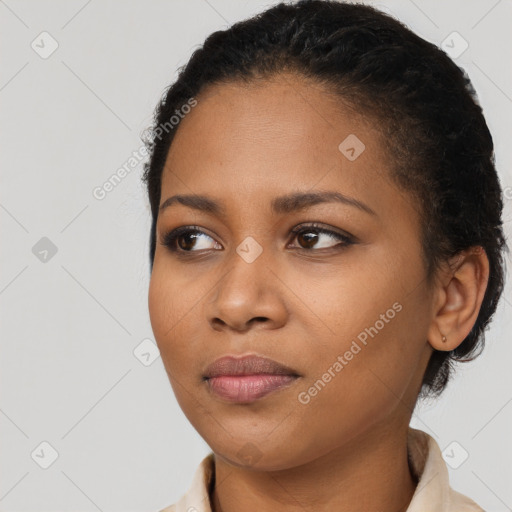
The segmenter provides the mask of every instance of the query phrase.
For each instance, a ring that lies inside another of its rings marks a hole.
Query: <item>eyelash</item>
[[[313,224],[299,226],[291,230],[294,239],[301,233],[310,231],[314,231],[320,234],[325,234],[339,240],[341,243],[329,248],[322,248],[327,251],[332,250],[341,250],[354,243],[354,239],[352,237],[327,229],[316,223],[311,223]],[[177,239],[184,234],[191,233],[195,233],[204,234],[212,239],[212,237],[203,231],[197,226],[182,226],[166,233],[163,237],[161,244],[167,247],[172,252],[182,255],[192,254],[199,251],[188,251],[181,249],[176,246]],[[308,252],[317,252],[320,250],[301,248],[297,250]]]

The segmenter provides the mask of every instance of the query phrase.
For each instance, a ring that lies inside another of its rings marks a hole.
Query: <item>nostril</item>
[[[250,321],[252,322],[256,321],[260,321],[264,322],[268,321],[268,318],[264,317],[255,317]]]

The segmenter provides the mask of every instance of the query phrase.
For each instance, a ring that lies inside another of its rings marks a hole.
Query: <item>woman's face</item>
[[[181,122],[169,152],[163,174],[160,206],[173,196],[207,197],[218,205],[218,210],[194,208],[176,200],[160,211],[157,223],[157,244],[149,292],[149,311],[154,334],[175,395],[187,418],[216,454],[236,465],[270,470],[294,467],[344,447],[358,436],[377,428],[394,432],[408,423],[431,349],[427,339],[433,308],[432,293],[427,289],[421,253],[419,217],[411,197],[393,186],[388,176],[393,160],[376,124],[344,109],[318,85],[312,85],[286,74],[260,84],[212,86],[196,98],[198,103]],[[252,401],[232,401],[213,393],[204,377],[207,366],[222,356],[249,354],[264,356],[293,369],[299,376],[286,385]],[[322,192],[349,199],[305,202],[282,199],[293,194],[316,194]],[[181,235],[169,248],[162,243],[167,233],[185,225],[201,232]],[[315,232],[314,224],[331,233]]]

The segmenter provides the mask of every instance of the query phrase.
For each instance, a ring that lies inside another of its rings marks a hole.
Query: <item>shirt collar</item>
[[[476,503],[467,497],[450,488],[448,470],[438,445],[434,438],[422,431],[409,427],[408,432],[408,455],[410,467],[418,481],[415,491],[406,512],[485,512]],[[212,512],[210,500],[210,489],[214,482],[215,462],[214,455],[211,451],[201,462],[194,475],[190,488],[175,505],[160,511],[161,512]]]

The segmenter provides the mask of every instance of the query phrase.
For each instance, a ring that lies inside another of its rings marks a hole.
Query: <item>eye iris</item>
[[[298,235],[299,242],[302,246],[302,241],[305,241],[305,246],[308,248],[313,247],[315,243],[316,243],[318,238],[318,234],[314,232],[310,231],[304,231]]]
[[[192,232],[186,232],[188,233],[181,234],[177,239],[179,247],[184,250],[189,250],[193,248],[195,240],[198,236],[198,233]],[[179,242],[184,239],[188,240],[185,244],[185,245]]]

